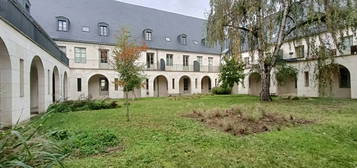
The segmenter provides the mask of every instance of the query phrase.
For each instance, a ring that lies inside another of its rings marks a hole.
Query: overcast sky
[[[153,8],[166,11],[177,13],[190,16],[202,18],[207,19],[207,13],[210,9],[209,4],[209,0],[117,0],[119,1],[137,5]]]

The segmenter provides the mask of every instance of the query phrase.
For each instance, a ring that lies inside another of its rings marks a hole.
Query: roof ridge
[[[124,2],[123,2],[120,0],[111,0],[109,1],[113,1],[127,5],[131,5],[132,6],[144,8],[157,11],[161,12],[168,13],[181,16],[187,17],[203,21],[207,21],[207,19],[196,17],[187,15],[174,12],[168,11],[163,10],[154,8],[153,7],[149,7],[135,4]]]

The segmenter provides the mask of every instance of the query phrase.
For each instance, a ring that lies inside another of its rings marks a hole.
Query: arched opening
[[[331,64],[319,71],[321,71],[322,72],[327,69],[329,75],[324,77],[329,78],[326,86],[324,86],[320,85],[320,96],[328,97],[343,98],[351,98],[351,77],[350,72],[345,66],[337,64]]]
[[[211,90],[212,86],[211,88],[211,81],[210,77],[206,76],[202,78],[201,83],[201,93],[206,94],[208,94]]]
[[[64,73],[63,82],[63,96],[64,100],[67,100],[68,98],[68,77],[67,72]]]
[[[279,96],[297,96],[297,77],[288,77],[288,79],[287,79],[283,82],[278,82],[278,84],[277,91]]]
[[[60,97],[60,85],[59,72],[57,67],[55,66],[53,70],[52,77],[52,101],[55,102],[59,101]]]
[[[161,75],[159,76],[157,76],[154,80],[154,96],[157,97],[164,97],[168,96],[168,81],[166,77]]]
[[[250,73],[249,80],[249,90],[248,94],[251,95],[255,96],[259,96],[261,91],[261,78],[259,74],[260,73],[252,73],[251,75]]]
[[[11,62],[9,54],[6,46],[0,37],[0,128],[7,126],[12,124],[12,89],[12,83],[11,66]]]
[[[95,75],[93,75],[88,81],[88,97],[94,99],[99,99],[108,98],[109,96],[109,82],[107,78],[103,75],[99,74]]]
[[[44,74],[45,76],[43,64],[40,58],[41,57],[35,56],[37,57],[34,57],[31,64],[30,75],[30,100],[31,114],[37,114],[43,112],[45,112],[45,85]]]
[[[179,83],[180,94],[191,94],[191,81],[189,77],[188,76],[184,76],[180,78]]]

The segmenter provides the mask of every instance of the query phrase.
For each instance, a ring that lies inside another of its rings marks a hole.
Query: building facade
[[[280,52],[283,59],[287,61],[287,64],[295,68],[297,71],[296,77],[292,77],[282,84],[276,80],[276,70],[273,69],[271,81],[271,94],[281,96],[315,97],[325,97],[348,98],[357,99],[357,71],[356,67],[357,55],[357,41],[356,32],[348,30],[343,31],[343,36],[339,35],[336,38],[340,40],[337,43],[343,46],[341,50],[338,50],[330,34],[328,33],[322,33],[318,35],[307,38],[300,38],[284,43]],[[312,47],[308,46],[307,40],[316,41],[316,46],[320,46],[320,40],[324,40],[324,44],[330,44],[325,46],[330,52],[335,55],[333,62],[327,62],[326,66],[332,63],[336,66],[334,74],[330,75],[332,84],[325,86],[320,86],[318,76],[320,70],[318,60],[312,55]],[[260,74],[250,70],[249,66],[257,64],[258,58],[256,53],[247,52],[242,53],[243,59],[249,65],[245,72],[247,74],[244,81],[244,85],[240,85],[235,91],[239,94],[259,95],[261,89]]]
[[[68,81],[69,73],[68,60],[64,53],[61,52],[57,46],[47,34],[41,28],[34,20],[29,13],[28,8],[31,4],[27,1],[23,1],[3,0],[0,3],[0,127],[11,125],[27,120],[33,115],[45,112],[48,106],[54,102],[60,100],[68,95]]]
[[[107,98],[124,98],[123,89],[115,85],[120,75],[113,70],[112,63],[113,51],[121,29],[124,28],[130,31],[132,39],[138,43],[146,43],[150,49],[142,53],[137,63],[144,67],[143,74],[146,78],[142,87],[129,94],[133,97],[155,97],[207,93],[214,87],[218,85],[218,75],[221,49],[217,47],[209,47],[205,41],[205,20],[138,6],[111,0],[80,0],[76,1],[68,0],[57,1],[51,0],[37,0],[32,2],[31,10],[32,14],[66,54],[69,59],[70,72],[69,77],[69,99],[92,98],[96,99]]]

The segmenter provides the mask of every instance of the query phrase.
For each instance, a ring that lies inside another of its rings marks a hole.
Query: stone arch
[[[282,82],[278,82],[277,85],[277,94],[280,96],[297,96],[297,76],[293,77],[288,77],[288,79],[286,81]]]
[[[101,99],[108,98],[109,96],[109,82],[108,78],[104,75],[100,74],[94,74],[96,75],[92,75],[88,80],[88,98],[95,99]]]
[[[181,77],[179,81],[179,88],[180,94],[191,94],[192,92],[192,82],[190,78],[191,77],[189,77],[186,75],[185,75]]]
[[[69,95],[67,94],[69,93],[68,90],[68,76],[67,72],[64,72],[63,81],[63,97],[66,101],[67,100]]]
[[[168,81],[167,77],[166,77],[163,75],[158,75],[158,76],[154,78],[153,87],[154,85],[154,96],[157,97],[164,97],[168,96]]]
[[[31,114],[37,114],[43,112],[45,112],[45,75],[43,63],[40,57],[39,56],[35,56],[32,60],[31,64],[30,75],[30,108]]]
[[[201,93],[206,94],[207,94],[211,91],[212,85],[211,78],[208,76],[204,76],[201,80]]]
[[[259,96],[261,91],[261,78],[259,74],[259,73],[254,72],[249,75],[249,89],[248,94],[250,95]]]
[[[12,72],[12,68],[10,56],[7,48],[3,40],[0,37],[0,128],[6,126],[11,125],[12,123]]]
[[[320,92],[320,96],[326,97],[345,98],[351,98],[351,74],[348,68],[340,64],[331,64],[330,63],[329,68],[333,68],[333,72],[330,78],[331,82],[332,83],[328,86],[324,87],[320,85],[319,92]]]
[[[59,71],[57,67],[58,66],[54,66],[52,76],[52,101],[55,102],[59,101],[60,99],[61,94],[60,93],[60,80]]]

